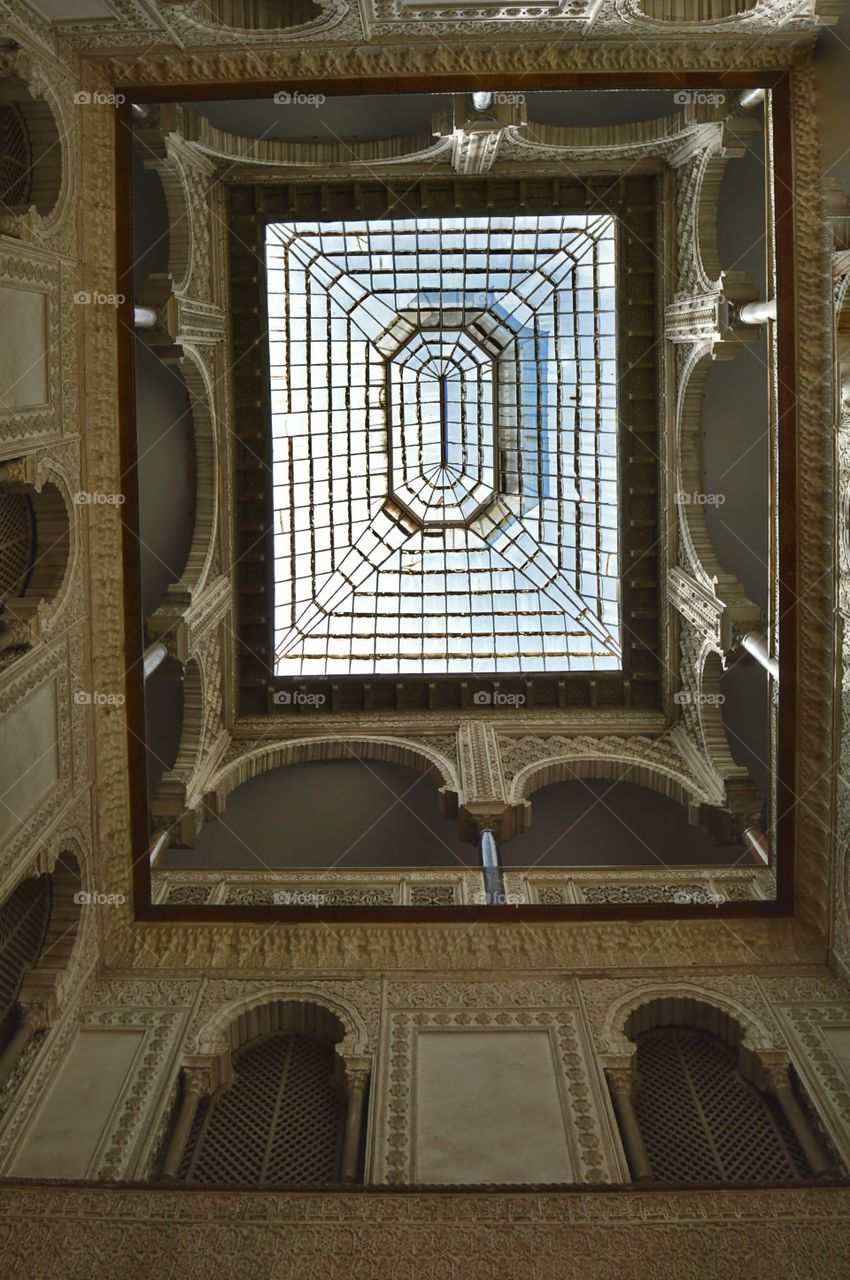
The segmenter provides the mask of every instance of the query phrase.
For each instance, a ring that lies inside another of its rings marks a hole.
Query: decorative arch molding
[[[581,778],[631,782],[658,792],[685,806],[694,821],[703,805],[713,806],[724,803],[722,791],[706,776],[698,778],[684,752],[680,750],[680,733],[675,729],[662,739],[609,737],[605,738],[578,737],[572,738],[501,740],[503,762],[507,759],[506,774],[512,762],[515,768],[508,785],[508,803],[518,804],[540,788],[556,782]],[[517,757],[516,741],[526,744],[526,753],[532,757],[528,763],[520,763]]]
[[[18,523],[30,520],[30,542],[29,563],[21,576],[17,593],[6,597],[0,621],[0,648],[29,648],[46,638],[56,629],[68,602],[80,557],[81,533],[78,522],[70,516],[74,506],[71,486],[63,469],[47,452],[0,463],[0,494],[21,500],[14,508],[14,519]]]
[[[717,787],[724,789],[730,811],[746,818],[747,823],[756,821],[762,807],[762,797],[756,792],[747,769],[737,764],[731,752],[722,711],[724,699],[720,689],[724,667],[722,654],[714,637],[708,636],[685,620],[680,629],[681,658],[679,668],[682,684],[679,709],[682,723],[716,778]]]
[[[649,982],[612,1002],[603,1020],[600,1041],[612,1062],[616,1059],[623,1065],[631,1061],[636,1049],[634,1036],[655,1026],[691,1026],[711,1031],[739,1050],[741,1070],[746,1076],[759,1075],[761,1054],[771,1055],[771,1062],[779,1055],[787,1058],[787,1046],[778,1028],[757,1015],[740,1000],[697,983],[681,982],[673,985]]]
[[[71,115],[73,107],[70,77],[62,87],[67,90],[67,104],[61,103],[56,76],[25,48],[0,54],[0,109],[14,115],[20,143],[28,154],[24,161],[30,169],[30,181],[18,200],[8,202],[11,207],[0,210],[0,232],[40,242],[56,234],[63,225],[73,206],[74,189],[71,141],[76,137]]]
[[[216,553],[218,528],[218,498],[217,491],[218,449],[214,392],[209,372],[200,353],[188,343],[184,343],[180,367],[188,391],[192,420],[196,467],[195,490],[195,521],[192,539],[186,563],[178,581],[168,589],[165,596],[199,596],[210,578]]]
[[[457,795],[461,789],[455,767],[444,754],[423,743],[387,737],[338,735],[331,737],[321,736],[276,742],[251,750],[228,761],[211,779],[206,798],[207,806],[214,814],[223,812],[229,795],[246,782],[267,772],[295,764],[331,760],[367,759],[403,765],[414,769],[436,780],[447,805],[452,803],[449,798]]]
[[[734,355],[736,348],[722,347],[710,339],[694,345],[687,355],[679,374],[676,413],[677,433],[677,479],[676,493],[679,509],[680,561],[694,577],[702,588],[720,601],[724,606],[755,610],[739,580],[721,566],[714,547],[707,522],[705,504],[698,499],[702,496],[703,464],[702,438],[704,394],[706,378],[716,359]]]
[[[452,151],[451,136],[441,137],[435,142],[432,130],[415,135],[346,143],[308,143],[282,139],[244,137],[216,127],[204,116],[190,110],[181,109],[177,120],[184,137],[197,150],[219,162],[226,162],[230,173],[238,166],[288,170],[301,167],[313,174],[321,167],[333,164],[342,174],[348,170],[361,174],[365,163],[371,172],[413,162],[436,163],[442,156],[449,165]],[[445,125],[450,135],[451,129],[447,120]]]
[[[253,1026],[261,1027],[261,1022],[250,1016],[275,1006],[286,1005],[311,1006],[326,1012],[338,1021],[342,1034],[336,1043],[336,1051],[341,1057],[365,1055],[373,1051],[365,1020],[353,1003],[336,993],[330,994],[319,984],[276,984],[260,988],[231,1000],[219,1008],[199,1029],[191,1041],[191,1066],[197,1066],[200,1058],[223,1061],[260,1031]],[[283,1026],[279,1017],[268,1017],[269,1025]]]
[[[350,6],[345,0],[190,0],[187,4],[176,5],[168,17],[176,31],[193,30],[197,36],[206,37],[205,43],[214,44],[222,40],[243,42],[275,39],[276,43],[327,31],[339,24],[349,12]]]
[[[213,163],[194,146],[187,143],[179,133],[166,131],[174,122],[175,111],[171,108],[161,108],[161,131],[153,135],[151,141],[156,157],[145,161],[145,166],[159,174],[167,207],[169,230],[168,274],[174,295],[208,302],[212,302],[212,290],[217,287],[211,265],[210,211],[208,191],[216,170]]]
[[[630,11],[640,13],[656,22],[672,22],[682,25],[701,26],[708,22],[724,21],[760,7],[766,8],[776,8],[774,4],[760,0],[627,0],[627,6]]]
[[[47,928],[38,959],[25,977],[21,988],[20,1001],[23,1006],[42,1009],[46,1025],[51,1025],[74,988],[78,956],[81,950],[83,919],[85,915],[83,895],[90,892],[82,888],[82,872],[78,857],[69,849],[62,849],[51,871],[51,905]]]

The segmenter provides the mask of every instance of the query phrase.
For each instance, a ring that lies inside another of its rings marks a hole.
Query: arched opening
[[[62,187],[62,147],[55,118],[47,102],[33,98],[24,82],[15,76],[0,82],[0,206],[14,213],[25,213],[33,206],[42,217],[48,217],[55,207]]]
[[[46,1028],[45,1018],[57,1000],[77,941],[81,907],[80,890],[81,880],[79,864],[71,852],[61,853],[52,873],[25,880],[19,884],[0,909],[0,1088],[9,1080],[31,1040]],[[39,1013],[28,1013],[29,1004],[38,1005]]]
[[[533,791],[533,822],[523,833],[513,838],[503,849],[505,867],[647,867],[656,869],[738,862],[742,852],[741,845],[719,845],[711,835],[691,823],[686,796],[674,793],[667,796],[637,780],[641,770],[624,768],[621,778],[608,773],[602,762],[576,762],[563,776]],[[603,771],[600,777],[592,766],[597,763]]]
[[[51,882],[48,874],[22,881],[0,907],[0,1052],[4,1049],[14,1034],[18,1021],[18,998],[25,975],[35,965],[42,950],[51,909]]]
[[[0,665],[39,639],[39,606],[53,601],[60,593],[67,573],[70,548],[70,523],[67,507],[62,494],[53,484],[47,484],[40,490],[23,483],[12,482],[0,486],[0,652]]]
[[[646,1000],[628,1015],[622,1031],[636,1046],[630,1065],[608,1067],[608,1078],[623,1143],[634,1180],[676,1184],[761,1184],[805,1180],[831,1172],[836,1162],[828,1137],[822,1143],[819,1123],[783,1051],[762,1048],[766,1031],[752,1023],[743,1024],[732,1010],[716,1006],[693,995],[679,993]]]
[[[739,1073],[737,1050],[713,1033],[691,1027],[656,1027],[637,1036],[637,1069],[640,1082],[635,1101],[635,1108],[655,1181],[670,1183],[722,1182],[735,1184],[792,1181],[814,1176],[808,1160],[777,1101]]]
[[[322,16],[322,8],[311,0],[203,0],[195,15],[203,21],[238,29],[261,31],[283,30],[301,26]]]
[[[230,1028],[232,1075],[229,1083],[199,1105],[179,1165],[179,1180],[192,1184],[287,1185],[322,1185],[336,1183],[342,1180],[346,1109],[344,1068],[336,1049],[346,1030],[334,1013],[312,1002],[278,1001],[242,1013]]]
[[[363,868],[426,867],[476,865],[475,847],[461,842],[456,822],[442,813],[437,780],[410,766],[373,758],[354,758],[362,746],[354,743],[348,758],[297,762],[260,773],[228,793],[226,807],[218,820],[204,824],[194,850],[171,849],[162,860],[162,867],[204,868],[326,868],[345,871]]]

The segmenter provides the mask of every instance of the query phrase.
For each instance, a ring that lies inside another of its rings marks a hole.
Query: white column
[[[743,833],[743,838],[746,845],[752,853],[757,863],[761,865],[769,865],[768,845],[763,833],[755,826],[748,826]]]
[[[143,329],[152,329],[157,325],[158,316],[155,307],[135,305],[134,310],[134,324],[136,328]]]
[[[779,680],[779,667],[778,660],[770,656],[767,640],[763,634],[753,630],[744,634],[741,640],[742,647],[756,659],[759,663],[775,680]]]
[[[740,105],[746,108],[754,108],[762,104],[765,99],[765,91],[762,87],[743,91],[740,95],[739,99]]]
[[[165,645],[162,641],[155,641],[145,649],[143,657],[143,668],[144,680],[147,681],[163,662],[167,656],[167,649]]]
[[[498,844],[493,830],[489,828],[483,828],[480,833],[480,842],[479,849],[482,868],[485,897],[486,905],[506,905],[506,897],[504,881]]]
[[[776,321],[777,315],[777,306],[775,298],[747,303],[740,307],[738,314],[742,324],[757,325],[763,324],[769,320]]]
[[[156,866],[170,845],[171,841],[171,831],[163,829],[158,829],[153,832],[149,849],[149,856],[151,868]]]

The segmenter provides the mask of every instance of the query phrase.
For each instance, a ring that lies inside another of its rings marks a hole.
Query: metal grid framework
[[[609,215],[554,214],[270,223],[266,234],[275,530],[275,673],[280,676],[394,674],[572,672],[618,670],[622,665],[619,590],[615,258],[616,220]]]
[[[754,1183],[777,1182],[813,1177],[812,1171],[788,1123],[773,1099],[742,1078],[736,1069],[737,1051],[711,1033],[689,1028],[671,1027],[650,1030],[637,1037],[637,1066],[641,1083],[635,1106],[654,1177],[660,1181],[674,1183],[697,1182]]]
[[[290,1033],[267,1035],[245,1047],[236,1057],[234,1083],[197,1112],[179,1174],[184,1181],[206,1184],[277,1185],[312,1185],[335,1182],[339,1178],[344,1119],[344,1100],[334,1084],[335,1054],[332,1046],[312,1036]]]

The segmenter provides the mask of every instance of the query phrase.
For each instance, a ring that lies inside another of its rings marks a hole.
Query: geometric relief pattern
[[[641,1084],[634,1103],[655,1180],[667,1183],[723,1182],[728,1183],[778,1182],[813,1177],[811,1168],[776,1101],[740,1076],[736,1070],[738,1051],[709,1033],[689,1028],[670,1027],[653,1029],[638,1037],[637,1064]]]
[[[286,1033],[266,1037],[244,1048],[236,1058],[234,1083],[197,1113],[181,1166],[180,1178],[191,1183],[258,1185],[316,1185],[338,1181],[344,1113],[343,1099],[333,1084],[335,1054],[332,1046],[310,1036]]]

